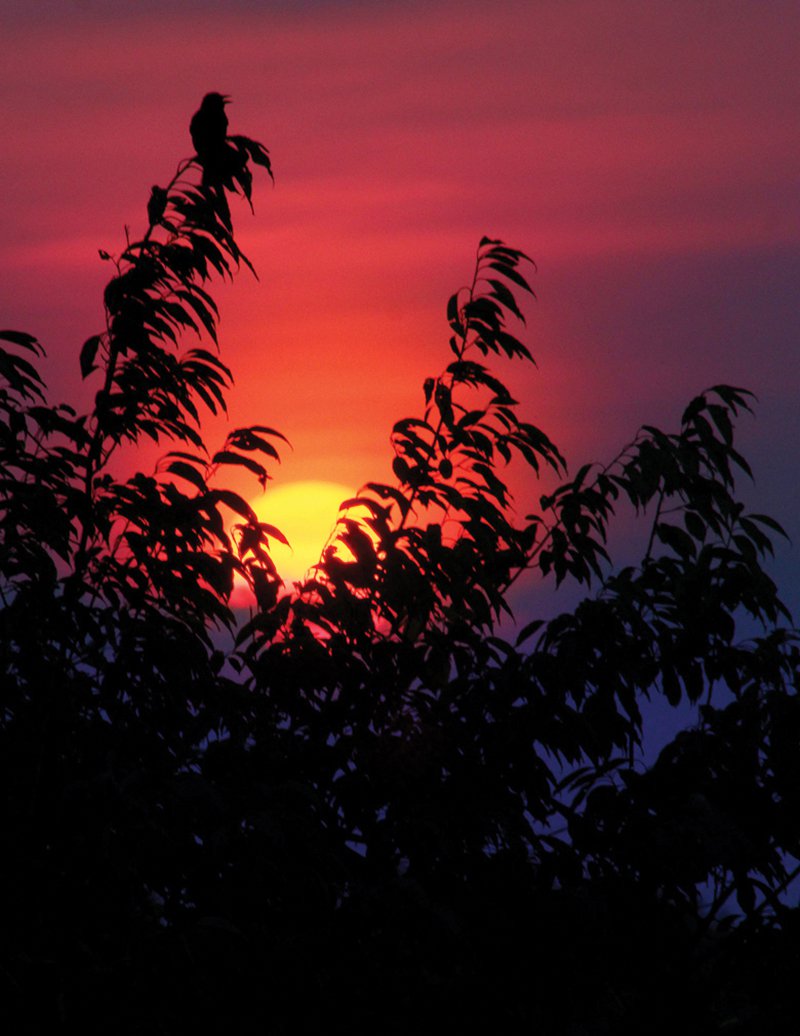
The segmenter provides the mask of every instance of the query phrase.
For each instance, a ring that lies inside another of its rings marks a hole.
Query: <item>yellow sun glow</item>
[[[273,537],[269,537],[269,552],[281,577],[288,583],[301,579],[318,560],[337,521],[339,505],[356,494],[344,484],[325,481],[301,481],[269,488],[266,492],[250,502],[260,522],[274,526],[281,531],[289,542],[289,548]]]

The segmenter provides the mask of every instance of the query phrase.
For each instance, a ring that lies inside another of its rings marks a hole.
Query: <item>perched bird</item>
[[[190,124],[190,133],[199,163],[203,169],[203,183],[207,185],[214,182],[226,171],[226,142],[228,123],[225,107],[229,102],[229,97],[216,92],[212,92],[205,95],[199,108],[192,118]]]
[[[154,227],[162,221],[165,212],[168,199],[167,191],[155,184],[151,190],[151,194],[147,206],[147,212],[150,225]]]

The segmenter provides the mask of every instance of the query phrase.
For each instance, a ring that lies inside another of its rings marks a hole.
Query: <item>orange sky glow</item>
[[[771,511],[799,538],[798,462],[800,370],[796,286],[800,263],[800,147],[798,143],[800,6],[720,0],[642,4],[635,0],[469,3],[249,2],[178,4],[6,0],[0,7],[4,43],[0,223],[0,324],[37,334],[49,352],[47,376],[54,395],[80,403],[93,389],[78,382],[77,349],[102,323],[102,287],[110,273],[96,249],[121,250],[125,226],[141,231],[150,184],[166,182],[191,148],[187,124],[205,91],[231,94],[230,127],[270,147],[277,186],[262,178],[254,191],[255,217],[242,204],[235,215],[240,242],[260,274],[220,288],[222,355],[237,377],[228,419],[207,422],[209,444],[216,445],[228,427],[261,422],[280,429],[293,444],[270,474],[280,483],[323,478],[352,486],[390,477],[389,431],[394,420],[421,411],[421,382],[448,363],[445,302],[470,276],[476,245],[485,232],[527,252],[538,262],[527,340],[539,370],[502,370],[527,412],[561,447],[572,464],[609,458],[642,422],[673,424],[690,396],[723,380],[755,389],[761,399],[758,420],[743,425],[744,451],[755,461],[760,508]],[[531,481],[512,476],[523,513],[540,491]],[[788,556],[781,562],[800,587],[800,564]]]

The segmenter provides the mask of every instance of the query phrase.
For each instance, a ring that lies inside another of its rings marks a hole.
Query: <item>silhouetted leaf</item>
[[[234,452],[229,450],[222,450],[213,455],[212,460],[212,464],[217,464],[236,465],[244,467],[256,475],[262,484],[266,483],[267,475],[266,469],[261,464],[249,457]]]
[[[205,480],[199,471],[190,464],[179,460],[174,460],[165,469],[168,473],[176,475],[188,481],[196,487],[199,491],[204,492],[206,488]]]
[[[259,522],[258,527],[261,532],[271,538],[276,539],[281,543],[288,547],[291,546],[288,540],[282,532],[276,527],[270,524]]]
[[[40,345],[35,337],[24,332],[9,330],[2,330],[0,333],[0,339],[14,343],[28,349],[41,355],[43,351]]]
[[[686,558],[693,557],[697,551],[693,538],[679,527],[660,522],[656,527],[656,535],[663,543],[672,549],[680,556]]]
[[[98,349],[102,342],[101,336],[97,335],[90,337],[84,344],[81,350],[80,357],[80,364],[81,374],[84,379],[96,368],[95,361]]]

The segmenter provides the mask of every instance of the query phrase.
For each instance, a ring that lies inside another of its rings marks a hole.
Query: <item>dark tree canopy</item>
[[[145,233],[112,258],[102,329],[79,350],[80,372],[97,391],[88,414],[50,401],[39,370],[44,348],[28,333],[0,331],[0,611],[2,830],[1,1010],[15,1032],[97,1031],[179,1033],[223,1024],[232,1031],[592,1033],[794,1033],[790,994],[798,963],[798,906],[792,883],[800,860],[800,714],[796,633],[765,566],[778,523],[742,507],[734,481],[750,472],[734,443],[734,421],[753,401],[746,390],[718,384],[690,402],[674,432],[647,426],[606,466],[586,465],[572,475],[554,442],[531,422],[490,365],[497,358],[534,362],[520,335],[531,260],[496,239],[480,241],[470,282],[448,301],[449,353],[442,373],[425,381],[420,411],[392,428],[394,483],[368,483],[341,510],[336,532],[315,569],[287,593],[270,557],[270,542],[283,536],[224,484],[226,470],[244,468],[263,485],[284,437],[266,424],[237,429],[211,451],[200,434],[204,414],[222,412],[233,379],[218,350],[212,283],[250,265],[235,239],[229,199],[251,200],[254,165],[272,171],[263,145],[229,133],[224,96],[210,93],[191,121],[194,155],[149,196]],[[523,573],[584,588],[576,609],[508,634],[509,590]],[[691,724],[646,765],[644,713],[653,699],[693,709]],[[511,461],[552,472],[556,486],[524,520],[516,519],[505,478]],[[634,510],[650,532],[638,563],[619,566],[610,555],[608,532],[621,510]],[[150,440],[164,448],[155,473],[114,474],[118,450]],[[243,617],[230,606],[235,577],[247,583],[258,605]]]

